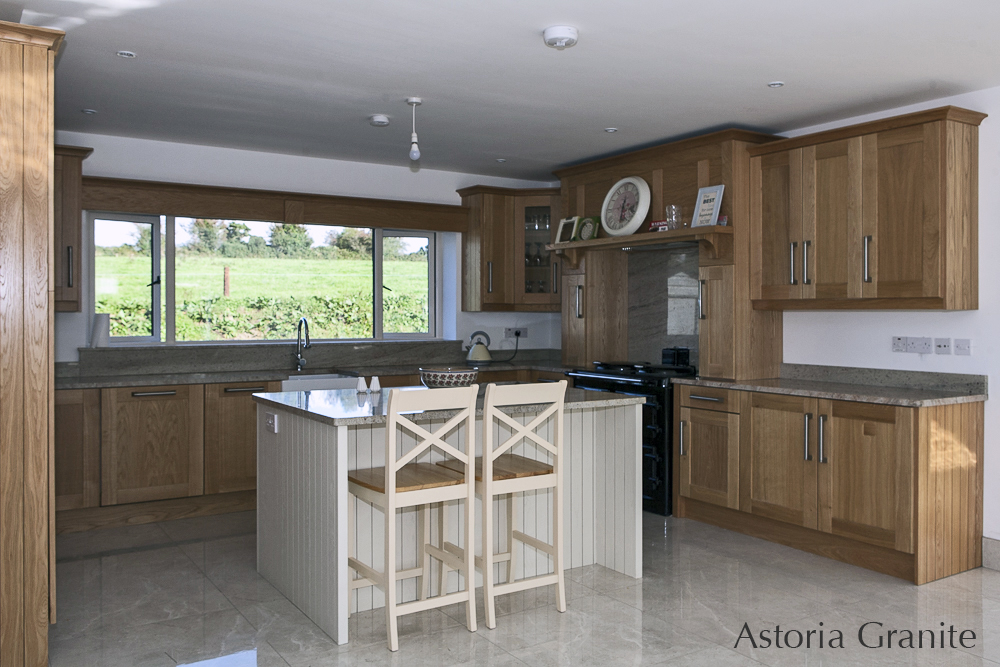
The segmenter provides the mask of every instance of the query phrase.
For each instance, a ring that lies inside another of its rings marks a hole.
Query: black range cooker
[[[687,348],[668,348],[663,350],[662,364],[635,363],[595,362],[593,368],[568,371],[567,375],[573,378],[575,387],[583,389],[612,392],[645,397],[646,401],[642,408],[643,420],[643,510],[663,515],[672,514],[672,423],[673,391],[670,379],[674,377],[693,377],[697,370],[689,364],[689,352]]]

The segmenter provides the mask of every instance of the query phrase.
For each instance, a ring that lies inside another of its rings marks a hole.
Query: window
[[[218,341],[295,339],[298,318],[307,317],[313,339],[434,338],[437,327],[436,235],[432,233],[398,232],[378,229],[195,218],[90,213],[94,243],[94,313],[110,313],[112,337],[120,341]]]

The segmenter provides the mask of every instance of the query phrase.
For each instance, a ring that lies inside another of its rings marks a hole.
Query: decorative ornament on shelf
[[[566,243],[575,240],[577,227],[580,219],[578,215],[561,220],[558,227],[555,242],[558,243]]]
[[[725,185],[717,185],[698,189],[699,190],[694,213],[691,224],[692,228],[697,227],[714,226],[718,223],[724,189]]]
[[[635,233],[641,226],[644,221],[649,210],[651,199],[650,189],[645,180],[640,177],[634,176],[624,178],[617,182],[609,191],[603,203],[601,215],[601,224],[606,233],[611,236],[625,236]]]
[[[588,241],[596,237],[598,228],[600,221],[597,217],[586,217],[580,219],[577,225],[574,240],[581,241]]]

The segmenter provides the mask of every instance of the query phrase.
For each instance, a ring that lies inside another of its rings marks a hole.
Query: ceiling
[[[733,126],[777,132],[1000,84],[1000,1],[848,0],[821,2],[802,0],[725,1],[437,0],[35,0],[0,2],[0,18],[30,22],[69,30],[56,72],[56,129],[397,165],[408,164],[410,113],[405,97],[423,97],[417,116],[422,168],[551,181],[554,168],[702,131]],[[543,45],[541,30],[561,23],[579,28],[580,44],[560,52]],[[373,128],[366,120],[373,113],[387,113],[393,121],[388,128]],[[130,61],[114,55],[121,48],[139,55]],[[773,79],[787,82],[781,89],[766,86]]]

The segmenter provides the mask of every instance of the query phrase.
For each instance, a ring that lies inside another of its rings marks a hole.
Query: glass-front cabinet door
[[[559,306],[560,302],[559,290],[561,278],[560,257],[545,249],[546,245],[553,242],[559,219],[559,198],[555,196],[525,196],[515,198],[515,303]]]

